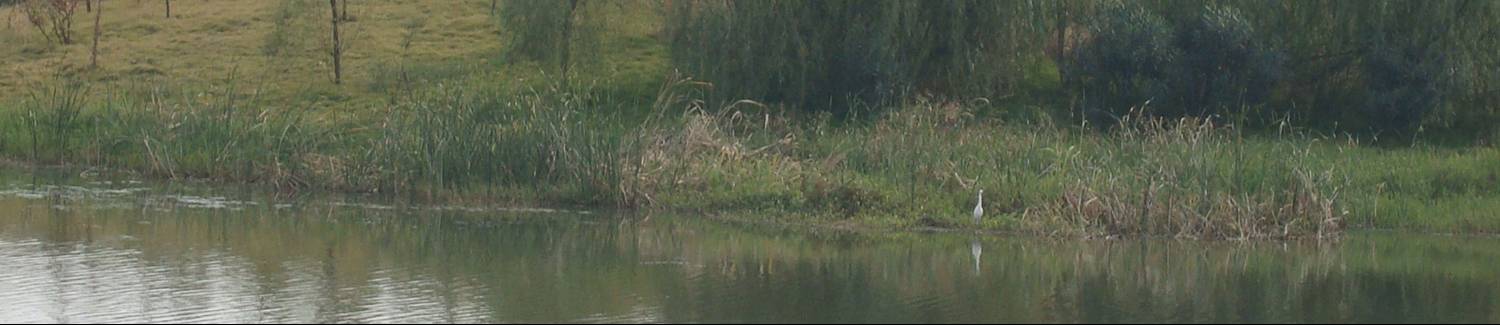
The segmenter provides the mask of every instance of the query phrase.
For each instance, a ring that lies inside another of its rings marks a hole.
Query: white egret
[[[984,212],[983,207],[983,189],[980,189],[978,193],[978,199],[975,207],[973,211],[973,219],[975,224],[978,225],[980,222]]]

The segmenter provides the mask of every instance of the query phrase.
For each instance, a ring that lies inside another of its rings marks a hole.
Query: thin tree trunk
[[[71,29],[76,8],[76,2],[74,3],[56,3],[53,5],[58,6],[53,9],[59,11],[53,13],[52,22],[52,28],[63,44],[72,44],[72,34]]]
[[[165,8],[166,18],[170,18],[172,17],[171,10],[171,0],[165,0]]]
[[[568,72],[570,63],[571,51],[571,36],[573,28],[573,24],[575,13],[581,0],[569,0],[570,4],[569,10],[562,26],[561,49],[561,57],[560,64],[561,76],[565,81],[568,77]]]
[[[103,9],[102,4],[102,0],[96,0],[100,2],[99,10],[93,12],[96,14],[94,22],[94,33],[91,51],[90,64],[91,68],[97,68],[98,64],[97,65],[98,48],[99,40],[102,34],[101,24],[100,23]]]
[[[490,13],[491,17],[492,16],[496,14],[498,0],[491,0]]]
[[[340,20],[338,0],[330,0],[332,19],[332,55],[335,79],[335,84],[341,84],[341,42],[339,34],[339,26]]]

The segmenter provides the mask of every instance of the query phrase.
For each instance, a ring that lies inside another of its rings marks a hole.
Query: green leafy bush
[[[1084,117],[1096,122],[1113,121],[1133,108],[1154,100],[1159,102],[1174,96],[1171,79],[1178,76],[1183,53],[1175,44],[1175,30],[1166,20],[1140,6],[1117,5],[1106,9],[1087,23],[1088,39],[1069,57],[1070,75],[1064,77],[1072,92],[1083,100],[1080,108]]]
[[[1068,58],[1070,91],[1082,99],[1084,116],[1103,125],[1109,125],[1135,108],[1149,115],[1170,117],[1239,115],[1266,102],[1281,74],[1282,54],[1257,37],[1255,27],[1236,10],[1228,7],[1206,7],[1193,19],[1168,20],[1142,6],[1121,4],[1105,8],[1088,23],[1088,39]]]
[[[1441,102],[1443,71],[1448,68],[1449,62],[1442,53],[1432,53],[1428,50],[1411,45],[1388,44],[1383,41],[1375,41],[1365,55],[1361,67],[1367,92],[1363,105],[1356,106],[1360,121],[1368,130],[1403,132],[1414,131],[1426,116]]]
[[[1237,10],[1230,7],[1209,7],[1194,21],[1184,22],[1178,42],[1183,54],[1183,74],[1175,79],[1179,84],[1175,88],[1178,92],[1176,105],[1182,110],[1175,112],[1181,115],[1207,116],[1215,114],[1246,114],[1243,110],[1266,102],[1272,90],[1283,74],[1284,53],[1267,42],[1257,38],[1256,27]]]

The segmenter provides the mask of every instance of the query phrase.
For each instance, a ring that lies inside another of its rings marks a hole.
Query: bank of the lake
[[[177,5],[175,17],[150,3],[105,2],[94,12],[92,44],[55,44],[34,20],[10,19],[0,33],[6,73],[0,74],[0,157],[28,166],[67,165],[81,173],[118,173],[159,180],[253,185],[283,193],[361,193],[401,200],[484,206],[556,207],[706,215],[721,220],[805,227],[888,231],[939,230],[1073,238],[1162,237],[1208,239],[1279,239],[1335,236],[1349,229],[1471,234],[1500,232],[1500,151],[1494,148],[1495,58],[1479,38],[1496,12],[1468,2],[1405,9],[1356,3],[1344,9],[1237,4],[1238,11],[1160,3],[1061,5],[977,1],[925,6],[899,2],[859,5],[791,3],[720,10],[722,4],[691,1],[589,2],[572,40],[551,32],[555,1],[488,1],[455,6],[416,2],[352,2],[354,19],[329,21],[318,4],[296,0]],[[1143,55],[1125,42],[1068,41],[1077,28],[1147,32],[1153,40],[1187,40],[1210,34],[1265,59],[1241,59],[1176,41],[1147,46],[1162,55]],[[817,18],[820,12],[917,12],[924,6],[931,14],[874,21]],[[343,77],[333,77],[329,29],[342,23],[348,35]],[[1465,24],[1407,24],[1365,17],[1412,15]],[[1374,43],[1352,31],[1418,29]],[[40,2],[0,7],[0,15],[29,16]],[[946,10],[972,12],[977,19],[938,24]],[[1133,21],[1164,21],[1151,31],[1113,27]],[[852,25],[878,27],[855,38],[842,37]],[[970,219],[982,189],[984,218],[977,224]],[[1324,19],[1331,10],[1356,11],[1342,20]],[[1438,52],[1398,58],[1406,47]],[[1025,16],[1064,20],[1038,25]],[[838,51],[870,48],[868,57]],[[803,48],[828,40],[850,44]],[[1151,66],[1152,73],[1124,73]]]
[[[1356,139],[1289,129],[1273,133],[1244,131],[1228,121],[1128,117],[1110,128],[1069,125],[1043,117],[1017,118],[983,102],[908,101],[880,116],[855,120],[832,120],[827,116],[804,116],[748,101],[708,109],[690,96],[696,84],[683,78],[664,86],[643,117],[611,114],[629,105],[569,87],[519,92],[480,87],[440,87],[371,113],[336,119],[316,118],[300,110],[233,98],[209,97],[168,103],[127,96],[98,96],[65,86],[49,88],[41,96],[0,111],[0,155],[30,164],[89,166],[163,179],[187,179],[254,184],[287,192],[317,191],[367,193],[416,200],[492,205],[576,207],[709,214],[725,219],[878,230],[960,229],[1076,238],[1163,237],[1210,239],[1298,238],[1335,236],[1346,229],[1388,229],[1427,233],[1488,233],[1500,231],[1500,151],[1486,146],[1447,148],[1415,142],[1408,146],[1370,145]],[[980,189],[984,189],[984,219],[976,225],[969,219]]]

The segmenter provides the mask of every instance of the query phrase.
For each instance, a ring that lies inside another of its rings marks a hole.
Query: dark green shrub
[[[1449,62],[1443,53],[1407,44],[1390,44],[1383,40],[1371,41],[1370,50],[1365,54],[1361,64],[1366,94],[1363,104],[1355,107],[1359,115],[1353,119],[1363,124],[1365,131],[1407,133],[1419,127],[1424,118],[1440,104],[1443,95],[1441,81],[1449,67]]]
[[[1182,74],[1173,79],[1179,83],[1175,88],[1177,102],[1173,103],[1179,110],[1172,115],[1199,116],[1209,116],[1217,114],[1249,114],[1244,109],[1255,107],[1267,101],[1272,90],[1282,76],[1283,54],[1268,42],[1257,39],[1255,27],[1239,11],[1229,7],[1209,7],[1194,21],[1185,22],[1180,30],[1178,42],[1182,55]]]
[[[1322,59],[1302,60],[1321,63],[1301,66],[1296,72],[1301,83],[1288,85],[1292,90],[1287,101],[1304,104],[1292,112],[1307,123],[1328,130],[1378,135],[1382,134],[1413,135],[1450,99],[1461,97],[1470,87],[1467,69],[1483,68],[1465,64],[1459,57],[1463,52],[1437,42],[1444,37],[1430,26],[1383,23],[1365,23],[1347,34],[1351,40],[1340,49],[1325,51],[1334,54],[1304,55]],[[1459,108],[1472,111],[1474,107]]]
[[[1100,125],[1112,125],[1115,120],[1135,109],[1143,109],[1145,114],[1164,117],[1246,115],[1266,102],[1282,75],[1283,54],[1258,37],[1255,26],[1237,10],[1227,7],[1206,7],[1182,18],[1169,20],[1140,5],[1120,4],[1104,8],[1087,23],[1087,39],[1067,59],[1070,67],[1067,84],[1074,95],[1081,99],[1082,116]]]
[[[1279,88],[1275,106],[1285,108],[1294,121],[1326,131],[1399,136],[1382,138],[1396,139],[1415,135],[1423,126],[1463,137],[1484,137],[1497,123],[1495,81],[1500,74],[1500,51],[1495,51],[1497,22],[1500,17],[1500,1],[1433,1],[1369,0],[1365,1],[1300,1],[1235,3],[1237,7],[1253,15],[1266,28],[1261,33],[1286,45],[1289,76]]]
[[[1171,80],[1179,74],[1182,52],[1175,44],[1175,29],[1164,19],[1140,6],[1120,5],[1104,9],[1087,23],[1088,37],[1068,58],[1069,74],[1064,77],[1072,92],[1082,100],[1080,108],[1084,117],[1097,123],[1108,122],[1149,101],[1162,102],[1174,96]]]

